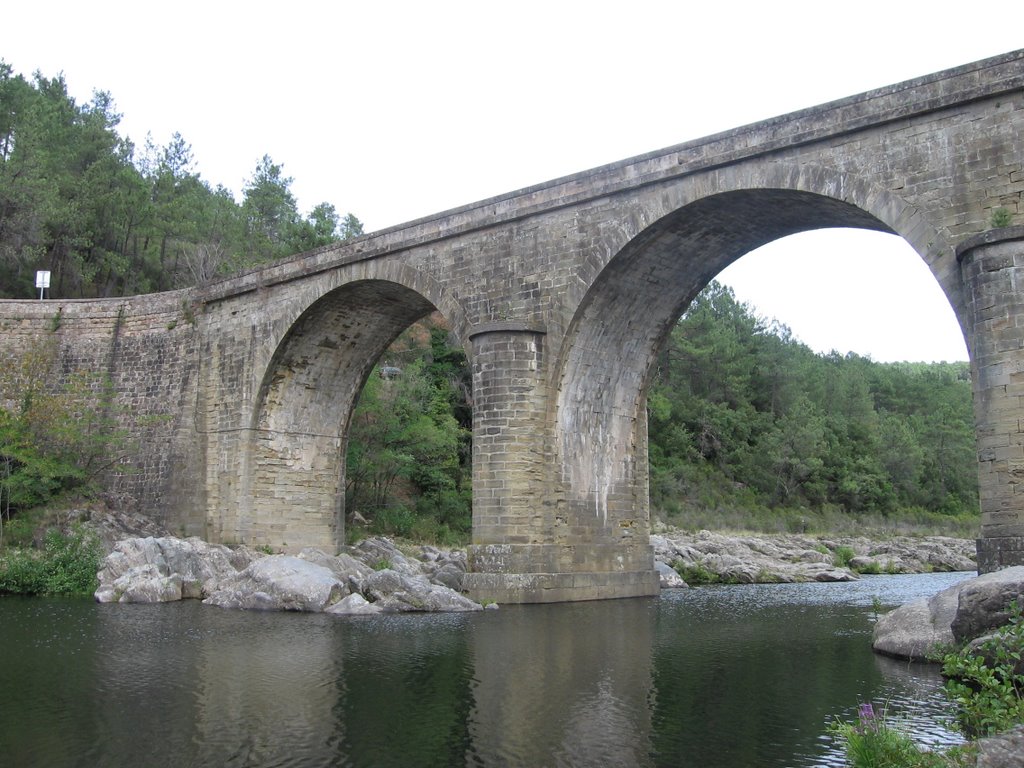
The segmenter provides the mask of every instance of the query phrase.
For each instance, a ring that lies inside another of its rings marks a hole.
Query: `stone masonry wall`
[[[142,512],[175,529],[201,532],[204,509],[193,471],[201,464],[201,447],[195,443],[191,422],[195,393],[195,351],[197,336],[188,293],[178,292],[125,299],[86,301],[63,301],[57,300],[4,302],[0,322],[0,360],[11,360],[41,341],[56,339],[58,346],[58,378],[84,373],[100,382],[108,378],[116,395],[110,413],[123,432],[115,469],[106,476],[105,491],[115,504]],[[18,393],[2,393],[6,400]]]

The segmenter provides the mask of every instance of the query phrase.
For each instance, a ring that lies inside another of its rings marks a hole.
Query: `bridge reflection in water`
[[[853,717],[860,701],[883,701],[906,716],[915,738],[939,745],[957,738],[941,723],[949,714],[935,669],[878,659],[870,651],[872,597],[891,605],[940,590],[965,574],[874,577],[850,584],[769,585],[697,589],[648,598],[539,606],[510,606],[484,613],[350,618],[302,614],[269,614],[223,610],[190,602],[159,606],[11,599],[0,600],[0,647],[17,650],[17,662],[0,666],[0,743],[6,764],[57,767],[82,765],[213,766],[566,766],[815,766],[842,763],[825,730],[835,716]]]

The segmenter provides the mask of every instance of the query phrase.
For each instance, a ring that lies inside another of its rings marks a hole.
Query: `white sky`
[[[0,16],[0,57],[21,73],[65,74],[72,96],[88,101],[94,88],[109,91],[123,117],[121,131],[141,145],[148,133],[161,145],[177,130],[191,144],[200,175],[239,194],[264,153],[283,165],[304,213],[323,200],[358,216],[370,231],[669,145],[1023,47],[1020,5],[975,7],[948,0],[862,0],[856,3],[798,2],[534,2],[383,2],[244,2],[179,0],[175,3],[34,1],[6,5]],[[816,350],[852,350],[877,359],[967,359],[962,338],[946,300],[916,255],[898,238],[846,232],[808,234],[778,242],[730,267],[726,280],[764,315],[777,317]],[[876,278],[883,259],[888,273],[906,262],[906,276],[882,286]]]

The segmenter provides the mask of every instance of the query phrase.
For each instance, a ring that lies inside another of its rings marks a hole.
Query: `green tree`
[[[817,355],[794,339],[786,327],[759,319],[726,288],[713,282],[699,295],[674,328],[659,357],[648,399],[652,507],[670,513],[744,508],[758,515],[766,508],[826,512],[838,508],[850,514],[892,515],[902,509],[921,508],[946,515],[977,512],[970,382],[966,364],[878,364],[857,355]]]
[[[352,214],[347,214],[344,219],[340,218],[334,206],[324,201],[315,207],[307,218],[298,222],[289,242],[290,248],[297,253],[328,245],[334,242],[346,240],[362,234],[362,223]]]
[[[433,319],[413,325],[384,354],[386,363],[366,383],[350,422],[346,471],[346,507],[370,519],[380,532],[453,542],[469,532],[470,520],[469,462],[470,458],[470,409],[466,400],[469,375],[465,355],[459,347],[450,343],[448,332]]]
[[[252,177],[248,180],[243,189],[244,198],[242,206],[246,224],[246,256],[252,264],[289,255],[290,247],[299,219],[296,201],[290,189],[293,179],[283,174],[283,166],[274,163],[269,155],[264,155],[258,163]]]
[[[17,361],[0,369],[0,391],[17,392],[20,398],[12,407],[0,409],[0,522],[9,520],[14,515],[45,503],[66,492],[92,492],[100,472],[116,460],[122,436],[109,413],[109,384],[91,375],[72,376],[60,381],[58,377],[56,339],[50,339],[33,346]]]

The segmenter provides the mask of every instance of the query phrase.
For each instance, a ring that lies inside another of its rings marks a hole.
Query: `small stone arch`
[[[440,307],[414,286],[431,288],[430,281],[408,267],[397,265],[393,270],[376,269],[371,276],[360,269],[341,285],[330,286],[295,319],[279,342],[265,370],[253,408],[248,439],[244,447],[240,511],[227,535],[235,540],[294,551],[306,546],[335,550],[344,540],[344,477],[348,424],[359,395],[382,353],[402,331]],[[454,304],[439,290],[432,295],[450,311]],[[454,322],[449,314],[446,318],[457,328],[462,316],[458,312]]]

